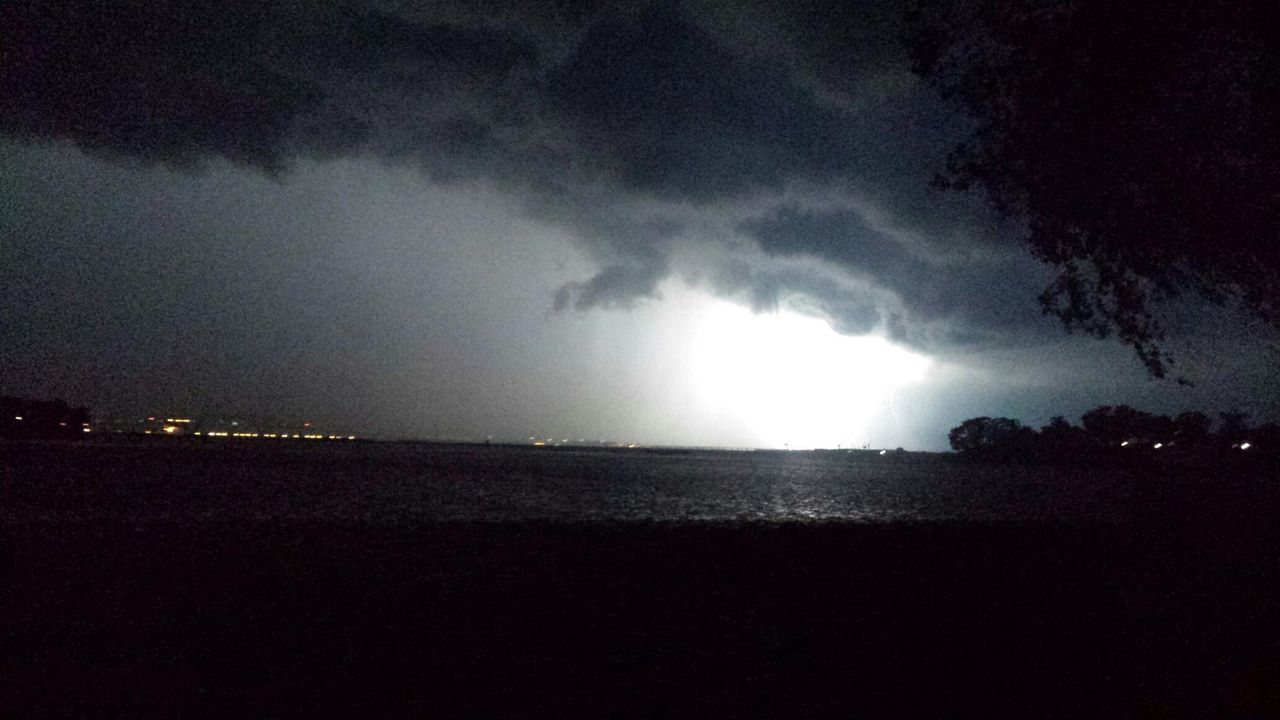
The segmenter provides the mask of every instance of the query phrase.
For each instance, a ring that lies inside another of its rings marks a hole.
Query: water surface
[[[207,441],[163,444],[132,442],[73,444],[9,443],[0,454],[0,518],[5,521],[106,519],[148,521],[292,520],[387,522],[569,520],[604,521],[736,521],[1123,520],[1142,508],[1150,482],[1117,470],[981,465],[932,454],[614,450],[448,445],[419,443],[279,444],[264,442]]]

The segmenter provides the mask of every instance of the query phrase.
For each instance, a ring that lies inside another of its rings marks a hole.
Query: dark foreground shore
[[[433,525],[12,523],[0,529],[0,701],[4,717],[526,717],[530,716],[863,717],[1265,717],[1280,711],[1280,595],[1274,522],[1263,512],[1231,521],[1188,518],[1119,525],[918,524],[886,525],[437,524]]]

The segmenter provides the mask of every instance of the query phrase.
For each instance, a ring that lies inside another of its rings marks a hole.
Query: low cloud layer
[[[763,309],[783,301],[820,313],[847,332],[880,331],[935,353],[980,344],[1009,344],[1053,330],[1034,305],[1042,274],[975,202],[929,189],[928,181],[960,126],[913,78],[897,45],[899,13],[888,3],[850,11],[762,2],[732,14],[693,2],[560,10],[511,5],[479,13],[462,6],[362,2],[266,3],[244,0],[160,2],[10,4],[4,11],[8,40],[0,54],[0,132],[18,139],[64,139],[117,160],[194,168],[216,156],[287,182],[291,167],[304,158],[371,157],[420,169],[432,182],[485,184],[515,197],[529,217],[569,230],[599,271],[564,286],[547,303],[563,311],[632,307],[674,275]]]

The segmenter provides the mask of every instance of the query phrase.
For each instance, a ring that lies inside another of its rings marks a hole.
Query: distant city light
[[[89,433],[91,432],[91,428],[87,427],[82,427],[82,432],[85,433]]]
[[[164,433],[171,434],[178,432],[179,428],[173,425],[167,425],[162,428]]]

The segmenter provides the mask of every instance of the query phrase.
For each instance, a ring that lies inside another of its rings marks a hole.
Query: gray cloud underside
[[[827,317],[847,332],[885,331],[901,340],[936,350],[973,344],[1014,342],[1049,328],[1034,304],[1043,275],[969,199],[935,193],[928,186],[958,122],[911,80],[895,42],[897,13],[889,3],[833,13],[818,6],[761,3],[730,14],[712,5],[551,9],[498,5],[481,15],[460,5],[388,10],[375,3],[265,3],[254,0],[137,1],[33,3],[5,8],[6,44],[0,51],[0,131],[18,138],[71,140],[83,148],[125,159],[194,167],[215,156],[285,179],[294,159],[369,155],[419,168],[436,182],[479,182],[517,195],[530,215],[569,228],[601,270],[593,277],[567,284],[551,300],[558,309],[626,306],[651,295],[673,273],[763,310],[786,301]]]

